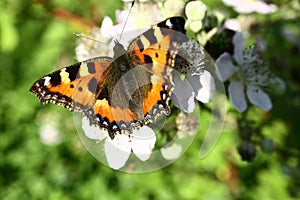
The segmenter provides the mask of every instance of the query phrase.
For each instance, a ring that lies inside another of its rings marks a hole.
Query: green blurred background
[[[59,68],[76,62],[75,55],[76,38],[71,33],[76,32],[87,33],[91,26],[100,24],[105,14],[115,19],[115,10],[122,7],[122,3],[116,0],[110,1],[91,0],[85,1],[61,0],[38,0],[32,1],[0,0],[0,152],[0,199],[211,199],[299,199],[300,179],[299,149],[300,145],[299,119],[300,107],[300,61],[300,30],[299,15],[290,13],[299,13],[299,1],[274,1],[279,7],[279,12],[271,16],[254,15],[255,26],[252,31],[253,35],[262,37],[266,42],[269,50],[267,55],[271,62],[271,68],[286,82],[287,90],[284,95],[271,97],[275,107],[271,112],[266,113],[254,108],[249,111],[248,116],[256,122],[263,122],[259,138],[268,138],[275,142],[276,148],[273,152],[264,151],[258,143],[258,152],[254,161],[250,163],[242,161],[236,147],[243,142],[235,122],[241,116],[233,108],[229,109],[224,130],[217,144],[211,153],[204,160],[198,157],[200,141],[196,139],[190,148],[178,161],[167,167],[155,172],[143,174],[128,174],[111,169],[99,162],[88,153],[81,142],[74,127],[72,115],[68,110],[53,105],[41,106],[29,89],[32,83],[42,76]],[[46,125],[56,123],[55,128],[61,141],[56,144],[47,145],[40,139],[40,133]],[[218,1],[204,1],[213,9],[227,10],[230,18],[238,15]],[[201,117],[201,129],[205,130],[210,116],[206,112]]]

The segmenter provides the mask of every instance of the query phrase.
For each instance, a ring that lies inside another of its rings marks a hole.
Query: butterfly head
[[[127,52],[122,44],[120,44],[118,40],[113,41],[115,42],[115,44],[113,48],[114,53],[114,57],[112,58],[116,59],[121,56],[127,53]]]
[[[126,71],[128,67],[128,61],[127,63],[128,57],[127,59],[128,54],[123,45],[118,42],[120,41],[116,40],[115,41],[115,46],[113,48],[114,54],[113,59],[115,60],[114,63],[119,68],[122,73],[126,72]]]

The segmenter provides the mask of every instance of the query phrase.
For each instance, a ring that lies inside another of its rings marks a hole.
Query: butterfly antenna
[[[135,2],[135,0],[133,0],[129,9],[129,13],[128,14],[125,22],[120,35],[119,40],[120,41],[124,30],[125,28],[130,14]]]
[[[96,42],[101,43],[103,43],[99,41],[92,38],[86,36],[82,34],[78,33],[74,32],[76,33],[73,33],[74,36],[82,38]]]

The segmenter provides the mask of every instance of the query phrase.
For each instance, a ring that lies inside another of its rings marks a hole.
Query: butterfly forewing
[[[63,106],[67,108],[72,111],[82,111],[90,107],[94,104],[100,88],[106,73],[107,73],[109,64],[111,63],[111,58],[105,57],[97,58],[75,64],[65,68],[60,69],[52,73],[45,76],[34,83],[30,89],[31,92],[35,94],[42,104],[52,103]]]

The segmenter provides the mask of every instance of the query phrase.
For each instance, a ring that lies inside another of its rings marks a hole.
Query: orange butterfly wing
[[[75,64],[65,68],[60,69],[52,73],[45,76],[34,83],[30,89],[31,92],[35,94],[42,104],[52,103],[63,106],[67,108],[72,111],[82,111],[94,105],[98,94],[99,88],[101,88],[101,84],[99,85],[105,77],[105,74],[110,72],[109,64],[111,63],[112,59],[107,57],[100,57]]]
[[[181,41],[181,34],[185,34],[184,26],[185,20],[180,17],[173,17],[161,22],[148,30],[135,39],[128,48],[129,53],[134,63],[139,64],[143,64],[152,74],[151,80],[152,86],[151,90],[148,91],[147,97],[143,99],[143,114],[146,116],[152,113],[152,117],[148,119],[151,123],[158,116],[163,113],[168,115],[170,111],[168,104],[173,88],[171,73],[174,64],[178,46]]]

